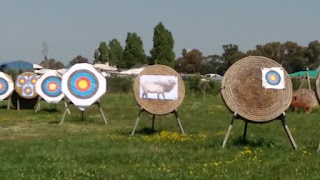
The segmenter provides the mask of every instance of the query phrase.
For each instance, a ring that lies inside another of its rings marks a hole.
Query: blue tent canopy
[[[13,71],[17,73],[19,73],[19,71],[24,71],[22,72],[28,71],[32,71],[34,70],[33,65],[33,63],[28,62],[20,60],[17,60],[13,61],[4,61],[0,62],[0,70],[3,71]]]

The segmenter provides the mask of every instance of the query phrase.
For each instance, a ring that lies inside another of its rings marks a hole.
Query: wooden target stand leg
[[[142,108],[140,108],[139,113],[134,126],[132,131],[131,135],[134,135],[137,127],[140,120],[140,118],[142,114],[142,112],[147,112]],[[175,117],[179,127],[182,134],[185,134],[181,123],[179,118],[177,110],[172,111],[174,112],[170,112],[175,114]],[[154,130],[154,124],[155,118],[155,114],[152,114],[152,130]]]
[[[69,102],[65,101],[65,110],[61,120],[59,124],[62,125],[64,122],[66,114],[69,113],[70,116],[70,114],[69,105],[73,103],[70,100]],[[94,103],[97,104],[97,105],[99,109],[99,111],[106,125],[108,125],[107,119],[101,107],[100,100],[99,100],[96,102]],[[81,111],[81,117],[83,121],[84,115],[84,111]]]
[[[286,118],[285,120],[286,115],[285,112],[283,112],[280,118],[282,124],[284,128],[292,146],[294,150],[297,150],[297,146],[293,137],[286,123]],[[234,113],[230,124],[229,126],[223,142],[222,144],[222,148],[224,148],[226,144],[230,134],[235,119],[237,119],[237,113]],[[246,139],[247,129],[248,125],[248,121],[244,120],[245,122],[244,130],[243,135],[243,139]],[[320,150],[320,143],[319,146],[318,150]]]
[[[42,99],[41,96],[38,96],[38,99],[36,108],[35,113],[36,113],[41,110],[41,103]]]
[[[317,150],[319,153],[320,149],[320,142]]]
[[[11,106],[11,103],[12,93],[11,93],[8,99],[7,108],[7,110],[9,110]]]

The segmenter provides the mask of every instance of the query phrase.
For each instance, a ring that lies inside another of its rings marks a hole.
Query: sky
[[[320,39],[320,0],[303,1],[299,0],[53,0],[0,0],[0,61],[15,60],[23,60],[39,64],[44,59],[42,53],[44,41],[47,45],[47,57],[67,64],[78,55],[83,55],[92,63],[94,52],[102,41],[108,42],[116,37],[124,48],[127,32],[135,32],[141,37],[146,55],[150,55],[150,51],[153,46],[153,29],[160,21],[172,34],[175,42],[174,49],[176,57],[181,57],[182,49],[198,49],[206,56],[216,54],[221,55],[223,51],[222,45],[231,43],[238,45],[240,50],[244,52],[254,49],[256,45],[275,41],[280,42],[293,41],[302,46],[307,46],[309,42]]]

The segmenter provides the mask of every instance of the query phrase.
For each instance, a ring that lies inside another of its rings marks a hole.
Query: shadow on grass
[[[276,146],[275,145],[274,143],[269,141],[270,142],[265,141],[264,139],[252,140],[245,139],[241,136],[239,137],[231,143],[233,144],[231,145],[240,146],[245,146],[256,147],[260,147],[264,146],[272,148]]]
[[[155,130],[150,128],[144,128],[138,131],[135,131],[135,134],[146,135],[151,135],[156,133],[159,132]],[[131,132],[130,133],[131,135]]]

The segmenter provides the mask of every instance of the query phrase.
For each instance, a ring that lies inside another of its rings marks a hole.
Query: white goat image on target
[[[140,98],[147,99],[168,100],[177,100],[178,98],[178,78],[175,76],[154,75],[142,75],[140,78]]]

